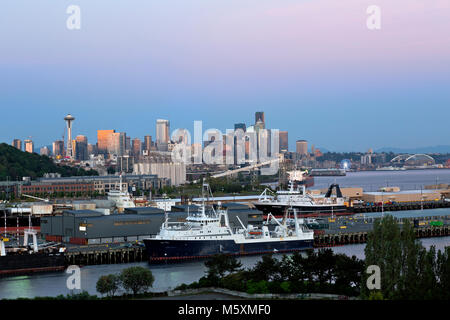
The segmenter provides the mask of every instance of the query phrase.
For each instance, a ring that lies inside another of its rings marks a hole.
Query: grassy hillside
[[[83,169],[57,165],[48,157],[21,151],[7,144],[3,143],[0,146],[0,180],[5,180],[9,176],[10,181],[19,180],[26,176],[33,178],[41,177],[46,173],[50,173],[54,172],[59,173],[64,177],[70,176],[91,175],[98,175],[97,171],[87,171]]]

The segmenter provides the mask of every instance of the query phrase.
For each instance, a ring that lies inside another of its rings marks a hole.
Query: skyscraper
[[[58,140],[54,142],[53,143],[53,156],[56,158],[60,158],[64,156],[64,141],[62,140]]]
[[[296,153],[300,155],[306,155],[308,154],[307,141],[305,140],[297,140],[296,143]]]
[[[112,151],[113,140],[113,136],[112,136],[115,132],[115,130],[98,130],[97,133],[97,152],[104,155],[108,154],[111,149]]]
[[[136,138],[132,140],[132,155],[135,157],[139,157],[141,155],[142,151],[142,144],[140,139]]]
[[[262,122],[264,125],[264,129],[265,127],[265,117],[264,112],[256,112],[255,115],[255,124],[259,123],[257,122]]]
[[[288,131],[279,131],[279,153],[288,152],[289,147],[288,144]]]
[[[19,139],[14,139],[12,145],[16,148],[20,150],[22,150],[22,141]]]
[[[88,141],[87,137],[83,135],[80,135],[76,137],[75,148],[75,156],[76,160],[83,161],[88,159]]]
[[[148,135],[147,134],[144,138],[144,144],[143,149],[149,151],[151,150],[152,144],[152,136]]]
[[[158,119],[156,125],[156,141],[158,150],[163,151],[167,151],[168,149],[168,144],[170,140],[169,133],[170,124],[168,120]]]
[[[109,149],[107,150],[109,154],[114,154],[118,156],[122,156],[122,155],[126,154],[126,133],[124,132],[115,132],[111,134],[111,140],[112,138],[111,144]]]
[[[246,132],[246,124],[244,123],[236,123],[234,126],[234,128],[235,132],[236,130],[241,129],[245,132]]]
[[[50,156],[48,155],[50,155],[50,151],[47,146],[43,146],[45,147],[41,147],[40,150],[40,155]]]
[[[32,140],[31,139],[27,139],[25,140],[24,141],[24,148],[26,152],[33,153],[34,151],[34,144]]]

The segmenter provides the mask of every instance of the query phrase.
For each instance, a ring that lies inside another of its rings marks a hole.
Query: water
[[[96,282],[103,275],[115,273],[120,273],[121,270],[132,266],[142,266],[150,269],[154,275],[155,281],[151,291],[158,292],[170,290],[183,283],[191,283],[198,280],[205,275],[205,270],[204,261],[193,261],[179,264],[149,265],[147,262],[115,265],[110,265],[88,266],[81,268],[81,290],[85,290],[94,295],[100,295],[96,291]],[[60,294],[70,294],[71,292],[66,285],[66,281],[70,275],[64,272],[56,272],[37,275],[12,277],[0,279],[0,299],[12,299],[21,297],[32,298],[38,296],[56,296]],[[336,253],[341,253],[363,259],[365,244],[357,244],[330,248]],[[439,250],[443,250],[445,246],[450,246],[450,237],[437,238],[421,239],[423,245],[428,249],[432,244]],[[261,256],[240,257],[239,259],[245,268],[253,267],[261,258]],[[281,258],[281,254],[275,256]],[[79,292],[79,289],[73,292]]]
[[[315,181],[314,187],[311,189],[321,189],[328,188],[331,183],[338,183],[342,187],[362,187],[364,191],[370,192],[373,191],[378,191],[379,188],[389,186],[394,186],[398,187],[402,190],[419,190],[427,185],[432,185],[444,183],[450,184],[450,169],[430,169],[426,170],[415,170],[393,171],[371,171],[347,172],[347,176],[318,177],[314,177]]]
[[[450,183],[450,170],[444,169],[440,170],[419,170],[397,171],[350,172],[344,177],[315,177],[315,188],[326,188],[332,183],[337,182],[343,187],[362,187],[366,191],[375,191],[382,186],[397,186],[404,190],[419,189],[424,186],[439,183]],[[152,291],[159,292],[169,290],[183,283],[191,283],[200,279],[205,273],[204,261],[196,261],[177,264],[159,265],[149,265],[145,262],[141,263],[114,265],[86,266],[81,269],[81,290],[85,290],[92,294],[96,294],[96,283],[100,276],[113,273],[119,273],[122,269],[137,265],[149,268],[152,272],[155,278]],[[0,299],[8,298],[12,299],[20,297],[32,298],[38,296],[56,296],[60,294],[68,294],[72,292],[67,288],[66,281],[70,275],[64,272],[58,272],[36,275],[4,278],[0,278]],[[364,258],[365,243],[331,248],[336,253],[343,253],[350,256],[354,255],[360,259]],[[429,247],[434,244],[438,250],[450,245],[450,237],[421,239],[424,246]],[[256,256],[239,258],[245,268],[252,267],[262,257]]]

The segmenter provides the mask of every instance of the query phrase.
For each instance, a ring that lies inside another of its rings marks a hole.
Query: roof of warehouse
[[[450,216],[450,208],[436,208],[438,209],[415,210],[396,211],[392,212],[391,211],[377,212],[359,214],[357,215],[364,216],[370,218],[382,217],[384,215],[391,215],[397,218],[417,218],[419,219],[423,217],[436,216]]]
[[[231,202],[233,203],[227,203],[221,204],[221,206],[229,210],[245,210],[249,209],[249,205],[246,205],[246,204]]]
[[[375,192],[364,192],[364,194],[373,195],[391,195],[410,194],[418,194],[423,193],[421,194],[428,193],[437,193],[437,191],[436,190],[432,190],[424,189],[422,190],[407,190],[395,192],[383,192],[379,191]]]
[[[154,207],[137,207],[133,208],[125,208],[124,213],[127,214],[151,214],[164,213],[164,210]]]
[[[176,205],[171,207],[171,211],[180,211],[187,212],[189,208],[189,211],[199,211],[197,210],[201,207],[198,205],[192,204],[190,205]]]
[[[78,217],[94,217],[103,216],[103,214],[101,212],[92,210],[65,210],[64,213]]]
[[[137,214],[129,213],[127,214],[114,214],[108,215],[94,216],[90,216],[86,217],[86,219],[91,220],[98,220],[102,219],[109,220],[115,220],[119,221],[130,220],[144,220],[150,218],[150,216],[163,216],[164,213],[160,214]],[[181,217],[186,217],[186,213],[182,212],[170,212],[168,213],[169,219],[174,216],[174,218]]]

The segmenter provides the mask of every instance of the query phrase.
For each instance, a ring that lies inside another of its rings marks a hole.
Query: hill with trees
[[[41,177],[46,173],[59,173],[62,177],[88,175],[98,175],[98,172],[94,170],[85,170],[82,168],[72,167],[64,165],[58,165],[53,162],[53,160],[46,156],[42,156],[35,153],[24,152],[16,148],[5,143],[0,143],[0,180],[7,180],[8,176],[10,181],[20,180],[24,177],[30,177],[33,179]]]

